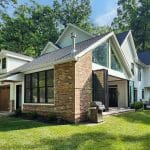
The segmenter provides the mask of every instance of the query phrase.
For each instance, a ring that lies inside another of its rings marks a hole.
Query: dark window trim
[[[47,89],[50,87],[54,88],[54,84],[52,86],[47,84],[48,78],[47,72],[49,71],[50,74],[52,72],[54,74],[54,71],[50,71],[55,69],[52,69],[50,70],[46,70],[42,71],[29,74],[26,74],[24,78],[25,83],[24,86],[25,89],[23,90],[25,91],[24,98],[24,103],[40,103],[40,88],[44,88],[45,92],[45,102],[43,103],[42,101],[41,105],[42,103],[44,104],[47,103],[45,104],[50,104],[52,103],[48,103],[48,96]],[[44,86],[40,86],[39,84],[40,80],[40,73],[43,72],[44,72],[44,78],[45,76],[44,82],[45,80],[45,84]],[[32,84],[33,84],[32,82],[32,78],[33,74],[37,73],[35,74],[37,74],[37,87],[33,87]],[[37,88],[37,102],[33,102],[33,89],[34,89]],[[30,102],[26,102],[26,93],[27,89],[31,90],[30,91]],[[31,85],[30,86],[29,88],[26,87],[26,82],[27,82],[26,78],[28,75],[30,79],[29,80],[30,83],[27,83]],[[54,77],[55,76],[53,74],[53,79],[52,79],[54,83]]]
[[[7,65],[6,59],[7,58],[2,58],[2,69],[6,69],[6,63]]]

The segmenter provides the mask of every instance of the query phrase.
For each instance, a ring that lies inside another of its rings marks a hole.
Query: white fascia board
[[[9,77],[1,78],[0,81],[18,81],[16,82],[20,81],[20,82],[24,80],[23,74],[21,73],[13,75],[11,75],[7,76]]]
[[[33,58],[28,59],[30,58],[28,58],[17,56],[10,54],[6,54],[5,56],[18,59],[21,60],[28,61],[28,62],[33,60]]]
[[[82,57],[84,55],[89,51],[93,50],[94,49],[98,46],[103,43],[109,38],[113,35],[113,32],[110,33],[103,37],[93,44],[83,51],[77,55],[75,57],[76,60],[78,60],[78,58]]]
[[[56,49],[60,49],[58,47],[51,42],[48,42],[43,50],[42,49],[41,55],[44,54],[44,53],[47,49],[49,45]]]
[[[128,37],[131,32],[131,30],[130,30],[127,35],[122,44],[121,45],[121,49],[127,40],[128,38]]]
[[[25,71],[22,73],[27,74],[37,72],[46,70],[51,69],[53,69],[55,65],[66,63],[72,61],[76,61],[74,57],[69,57],[71,58],[58,60],[52,63],[47,63],[43,65],[43,64],[39,66],[38,66],[34,69],[27,71]]]

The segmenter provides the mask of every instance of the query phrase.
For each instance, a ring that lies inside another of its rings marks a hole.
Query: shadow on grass
[[[14,147],[17,149],[21,149],[19,148],[28,149],[47,149],[60,150],[58,149],[65,150],[72,150],[81,149],[90,150],[95,149],[93,150],[98,150],[105,149],[103,150],[125,149],[127,145],[128,147],[130,150],[130,143],[133,147],[131,149],[133,148],[136,149],[136,143],[140,143],[141,145],[140,150],[148,150],[150,146],[149,139],[150,135],[148,134],[144,136],[138,136],[140,137],[132,136],[121,136],[119,137],[120,139],[118,144],[118,136],[115,136],[111,134],[102,132],[89,132],[87,133],[83,133],[73,134],[72,136],[66,137],[62,137],[54,139],[46,138],[42,138],[39,143],[27,145],[22,145],[24,146],[18,145]],[[8,148],[4,146],[3,148]],[[122,143],[119,142],[121,141]]]
[[[14,130],[18,130],[27,129],[40,127],[47,126],[49,125],[42,123],[28,120],[20,119],[21,118],[6,117],[0,117],[0,132],[10,131]]]
[[[134,123],[141,123],[145,124],[150,125],[150,111],[135,111],[137,112],[123,114],[121,115],[115,116],[117,117],[125,119],[127,121]]]

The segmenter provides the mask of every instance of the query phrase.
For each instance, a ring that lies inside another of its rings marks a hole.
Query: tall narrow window
[[[32,87],[31,85],[32,90],[31,88],[32,94],[32,101],[33,103],[37,103],[38,99],[38,74],[37,73],[33,73],[32,76]]]
[[[134,101],[137,101],[137,88],[134,88]]]
[[[142,89],[142,99],[144,99],[144,89]]]
[[[118,60],[113,51],[112,49],[111,52],[111,69],[113,69],[117,71],[120,71],[121,73],[122,69],[121,66]]]
[[[6,69],[6,58],[2,58],[2,69]]]
[[[106,42],[104,43],[96,48],[96,49],[93,50],[93,62],[100,65],[107,67],[108,67],[109,63],[109,42]]]
[[[27,103],[31,102],[31,83],[30,85],[31,81],[31,76],[29,75],[25,75],[25,102]]]
[[[138,71],[138,81],[141,81],[141,68],[139,66]]]
[[[134,63],[131,63],[131,71],[134,76]]]

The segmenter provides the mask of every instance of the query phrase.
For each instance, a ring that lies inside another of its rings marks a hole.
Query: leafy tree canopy
[[[131,29],[133,32],[134,37],[135,39],[136,45],[139,50],[150,49],[150,0],[118,0],[118,5],[117,16],[118,17],[114,18],[112,25],[113,29],[117,31],[117,32],[129,30]]]

